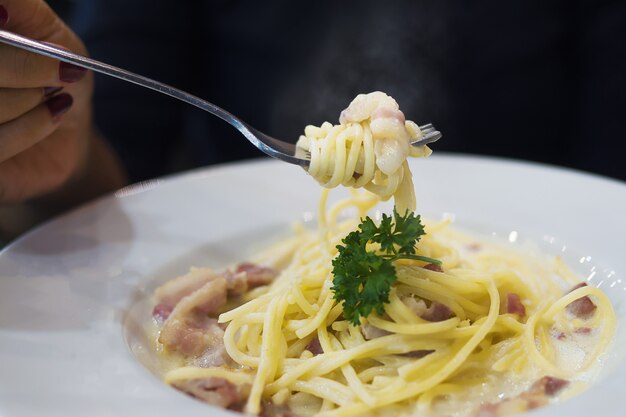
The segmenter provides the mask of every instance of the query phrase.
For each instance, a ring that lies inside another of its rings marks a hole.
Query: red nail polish
[[[58,119],[62,115],[68,111],[71,107],[73,103],[73,99],[71,95],[65,93],[53,97],[46,101],[46,104],[50,112],[53,119]]]
[[[45,87],[43,88],[44,96],[46,98],[50,97],[63,90],[63,87]]]
[[[77,82],[82,79],[85,75],[87,71],[86,69],[77,66],[66,62],[61,62],[59,69],[59,77],[62,82],[71,83]]]
[[[1,5],[0,6],[0,26],[4,26],[8,21],[9,17],[6,8]]]

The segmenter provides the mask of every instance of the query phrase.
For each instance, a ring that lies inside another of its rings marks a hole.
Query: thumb
[[[62,45],[75,52],[85,54],[86,50],[78,38],[65,24],[48,5],[44,0],[0,0],[0,8],[4,8],[6,16],[5,22],[2,26],[3,29],[37,40]]]

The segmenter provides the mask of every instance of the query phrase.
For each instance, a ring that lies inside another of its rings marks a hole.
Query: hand
[[[91,119],[92,74],[78,67],[34,54],[0,43],[0,203],[18,203],[37,197],[48,196],[63,189],[67,184],[81,182],[80,178],[86,176],[92,162],[113,161],[112,154],[95,133]],[[0,28],[44,42],[48,42],[86,56],[87,52],[81,41],[56,15],[43,0],[0,0]],[[117,172],[108,173],[117,187],[123,182],[119,165],[115,161],[111,164]],[[98,159],[95,154],[102,154],[106,156]],[[74,196],[70,196],[74,202],[80,201]],[[63,195],[67,197],[68,192],[64,190]]]

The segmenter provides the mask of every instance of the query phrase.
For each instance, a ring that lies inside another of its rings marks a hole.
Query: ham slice
[[[318,355],[323,353],[323,349],[322,348],[318,337],[316,335],[309,343],[306,348],[309,351],[315,355]]]
[[[352,101],[348,107],[341,112],[339,120],[341,124],[360,122],[369,118],[380,108],[386,108],[386,111],[392,112],[399,109],[398,103],[391,97],[386,94],[378,91],[367,94],[360,94]]]
[[[409,357],[410,358],[419,359],[429,355],[435,352],[435,350],[429,349],[425,349],[421,350],[418,350],[405,353],[399,356]]]
[[[219,335],[221,339],[215,341],[211,346],[207,347],[205,351],[190,363],[196,366],[205,368],[218,367],[225,364],[231,364],[232,362],[230,357],[227,352],[222,340],[223,336],[218,330],[213,329],[216,336]]]
[[[167,319],[176,305],[185,297],[190,295],[212,281],[219,279],[225,279],[228,297],[239,297],[249,290],[272,282],[279,273],[275,269],[250,263],[240,263],[234,271],[228,270],[218,273],[206,268],[193,268],[186,274],[167,282],[155,290],[156,305],[153,311],[153,315],[158,322],[162,322]]]
[[[163,284],[155,290],[155,296],[157,304],[165,307],[172,308],[183,298],[189,295],[203,286],[208,282],[216,278],[216,274],[211,269],[205,268],[191,268],[187,274],[178,277]]]
[[[527,392],[534,395],[538,394],[540,395],[544,394],[548,396],[553,397],[569,384],[569,381],[562,379],[550,376],[544,376],[535,382],[530,388]]]
[[[435,301],[431,302],[431,306],[426,306],[426,303],[422,299],[417,300],[412,297],[405,297],[402,300],[405,305],[423,319],[432,322],[437,322],[449,319],[452,315],[452,311],[445,305]],[[381,329],[369,324],[364,324],[362,327],[362,332],[365,339],[369,340],[390,334],[390,332]]]
[[[261,286],[270,284],[278,275],[278,271],[272,268],[261,266],[251,263],[241,263],[236,268],[235,273],[244,273],[248,289],[252,289]]]
[[[452,311],[444,304],[435,301],[431,302],[431,306],[427,306],[425,302],[420,299],[418,300],[413,297],[406,297],[402,299],[403,303],[417,315],[426,321],[437,322],[449,319],[452,315]]]
[[[185,297],[178,303],[164,323],[160,333],[159,341],[167,348],[188,356],[200,356],[208,350],[212,350],[223,344],[223,330],[218,325],[216,320],[210,315],[216,315],[221,307],[226,303],[227,295],[226,279],[220,278],[208,282],[204,286],[193,293]]]
[[[430,263],[425,265],[424,264],[423,268],[426,269],[437,272],[443,272],[443,270],[441,266],[437,264]]]
[[[427,309],[421,316],[421,318],[428,321],[435,322],[443,321],[449,319],[452,315],[452,311],[445,305],[439,302],[433,301]]]
[[[522,303],[518,294],[514,293],[508,293],[506,300],[506,309],[507,313],[513,314],[517,314],[521,318],[526,317],[526,312],[525,307]]]
[[[588,296],[584,296],[572,302],[566,307],[568,312],[575,316],[579,318],[588,318],[593,315],[597,307],[593,302]],[[568,293],[580,288],[587,286],[587,283],[582,282],[571,289]]]
[[[249,384],[236,385],[223,378],[211,377],[199,379],[184,380],[173,383],[174,387],[184,392],[193,397],[210,404],[225,408],[236,410],[240,411],[249,394],[250,388]]]
[[[270,401],[262,401],[262,409],[259,417],[299,417],[291,411],[286,405],[277,405]]]
[[[159,324],[161,324],[168,318],[171,313],[174,307],[166,304],[157,304],[154,308],[152,314]]]
[[[159,341],[168,349],[193,358],[195,365],[205,367],[220,366],[229,360],[223,345],[224,332],[215,319],[230,297],[237,297],[252,288],[271,283],[278,274],[276,270],[250,263],[241,263],[232,271],[228,269],[218,274],[207,268],[192,268],[188,274],[179,277],[159,287],[155,292],[157,303],[152,314],[162,326]]]
[[[404,126],[406,120],[404,113],[397,108],[382,106],[384,107],[379,107],[372,111],[370,118],[372,122],[373,121],[381,119],[395,119],[400,125]]]
[[[574,330],[574,333],[581,335],[590,335],[592,332],[592,328],[588,327],[579,327]]]
[[[366,340],[370,340],[384,336],[388,335],[391,333],[389,332],[374,326],[368,323],[361,326],[363,335]]]
[[[500,402],[483,404],[477,409],[474,415],[476,417],[504,417],[513,414],[528,411],[544,405],[548,404],[550,397],[554,397],[569,384],[569,381],[554,377],[548,376],[544,376],[532,384],[530,388],[519,395],[515,397],[505,399]]]

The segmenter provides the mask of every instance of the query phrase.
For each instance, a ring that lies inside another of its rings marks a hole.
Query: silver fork
[[[136,84],[175,98],[204,110],[226,121],[237,129],[255,146],[260,150],[270,156],[287,162],[305,167],[309,167],[310,159],[308,153],[298,152],[294,143],[287,142],[267,135],[253,128],[237,117],[225,110],[207,101],[181,90],[120,68],[92,59],[6,31],[0,30],[0,42],[38,54],[57,59],[66,62],[132,83]],[[412,146],[422,146],[437,141],[442,135],[431,123],[419,127],[423,135],[417,140],[412,142]]]

